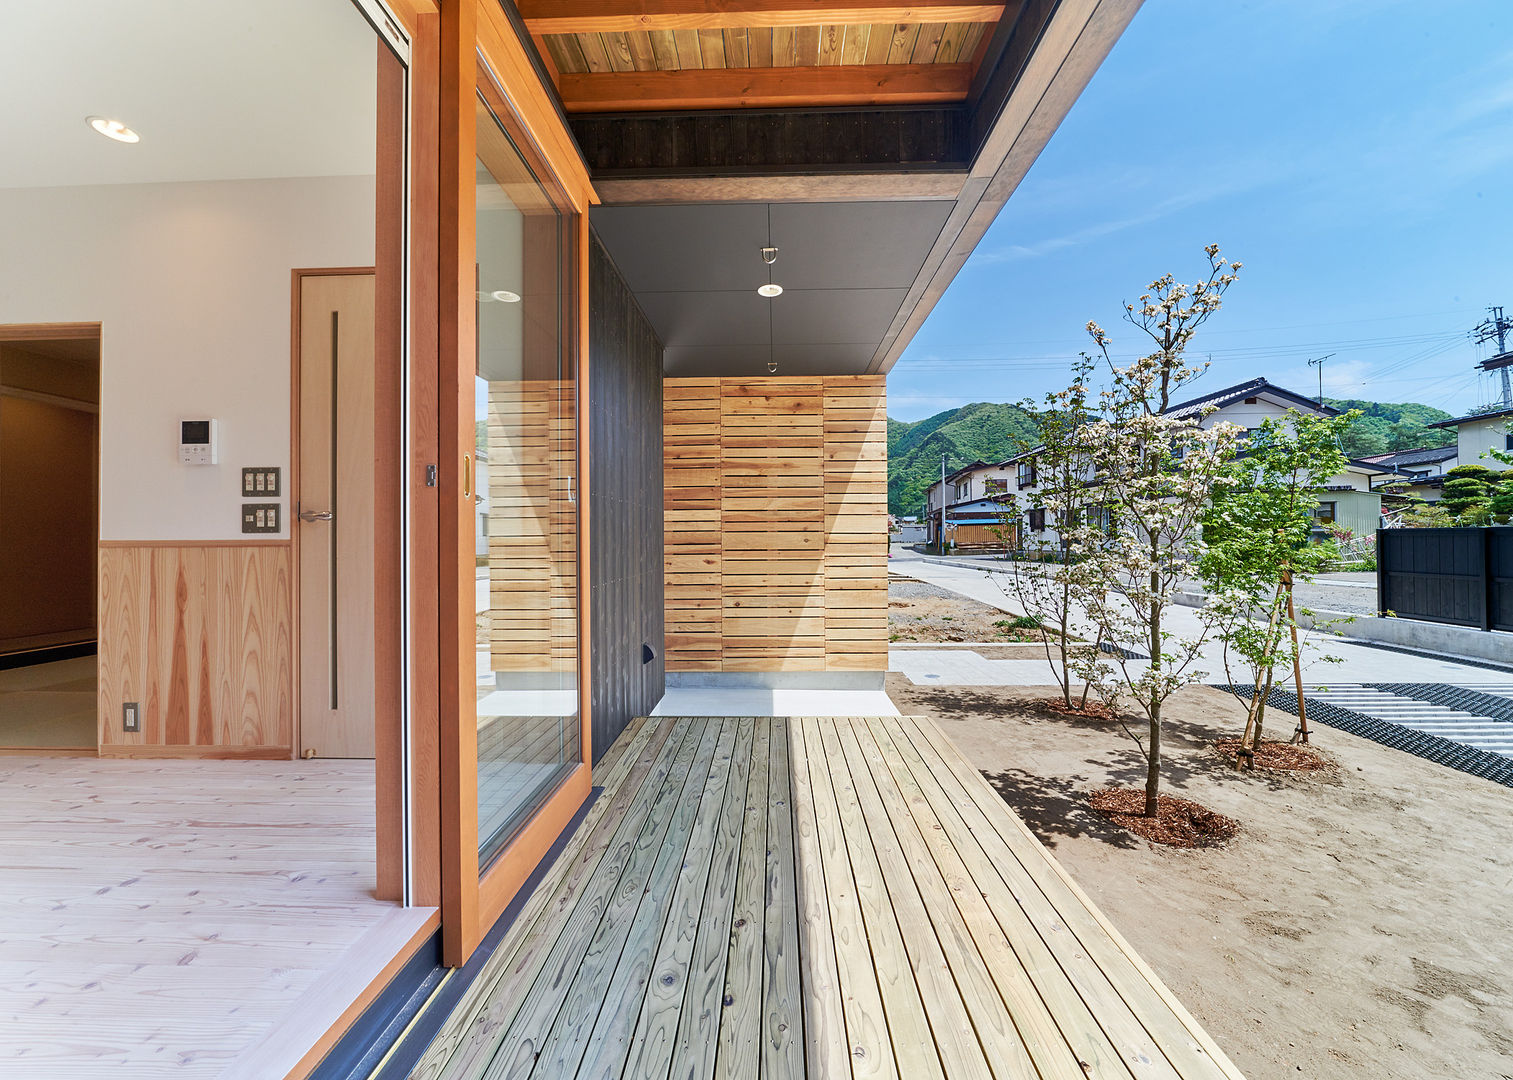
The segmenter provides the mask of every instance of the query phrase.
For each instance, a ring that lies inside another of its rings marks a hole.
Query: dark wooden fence
[[[1379,530],[1377,534],[1378,584],[1378,606],[1400,617],[1456,624],[1487,630],[1513,630],[1513,526]]]

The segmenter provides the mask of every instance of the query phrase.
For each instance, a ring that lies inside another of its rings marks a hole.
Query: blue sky
[[[1495,302],[1513,309],[1513,2],[1502,0],[1282,0],[1148,0],[892,372],[888,382],[890,416],[913,421],[971,401],[1015,401],[1065,385],[1067,359],[1090,345],[1082,327],[1093,318],[1112,330],[1116,351],[1138,349],[1134,329],[1118,322],[1123,302],[1165,271],[1190,280],[1206,269],[1201,247],[1212,241],[1246,265],[1221,310],[1194,340],[1193,355],[1214,359],[1199,388],[1217,388],[1261,375],[1299,392],[1315,392],[1318,375],[1305,360],[1328,353],[1323,385],[1327,396],[1422,402],[1457,412],[1490,399],[1495,384],[1472,367],[1482,355],[1465,334]]]

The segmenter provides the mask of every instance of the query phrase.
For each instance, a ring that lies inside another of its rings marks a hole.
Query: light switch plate
[[[241,513],[241,532],[245,534],[254,533],[278,533],[280,529],[280,503],[243,503]]]
[[[123,731],[129,733],[136,733],[141,731],[141,719],[139,702],[128,702],[123,704]]]
[[[241,471],[242,475],[242,488],[241,493],[243,498],[261,498],[281,495],[281,467],[243,467]]]

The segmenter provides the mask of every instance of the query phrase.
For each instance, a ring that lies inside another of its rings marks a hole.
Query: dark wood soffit
[[[958,173],[957,188],[969,162],[970,115],[963,106],[909,108],[707,111],[658,114],[574,115],[569,122],[595,182],[618,180],[742,178],[761,176]]]
[[[1028,24],[1013,53],[1006,49],[999,62],[1017,68],[1006,93],[1004,106],[990,127],[982,133],[961,195],[870,364],[868,373],[887,373],[942,295],[1140,7],[1142,0],[1030,0],[1026,9],[1044,5],[1047,20],[1032,37]]]
[[[1003,3],[963,3],[958,0],[915,0],[911,3],[900,3],[896,0],[842,0],[824,5],[800,0],[518,0],[521,15],[531,34],[563,34],[668,30],[726,29],[884,23],[992,22],[1002,17]]]

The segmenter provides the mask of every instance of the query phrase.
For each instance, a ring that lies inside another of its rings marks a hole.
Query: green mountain
[[[1427,428],[1429,424],[1451,419],[1451,414],[1439,409],[1415,403],[1381,403],[1356,399],[1326,399],[1326,403],[1341,410],[1358,409],[1364,414],[1351,424],[1343,440],[1343,448],[1350,457],[1356,458],[1398,450],[1452,445],[1457,437],[1453,430]]]
[[[973,403],[911,423],[889,419],[887,432],[889,461],[889,511],[897,515],[919,514],[928,487],[939,479],[942,453],[947,455],[947,468],[952,471],[976,460],[1000,461],[1018,452],[1025,443],[1033,443],[1037,437],[1037,424],[1032,414],[1010,404]]]

